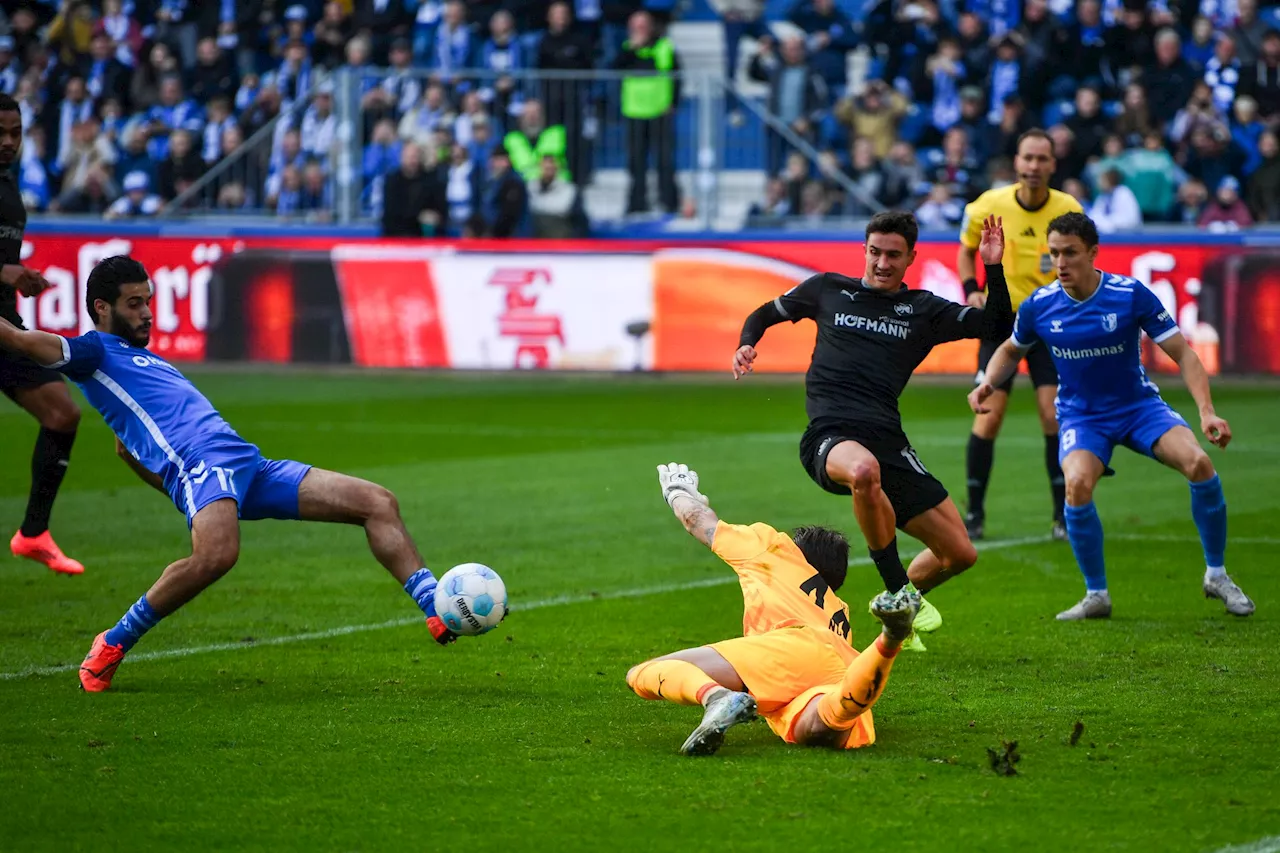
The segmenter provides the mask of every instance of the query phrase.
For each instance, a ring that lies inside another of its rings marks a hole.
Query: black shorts
[[[1037,388],[1045,386],[1057,386],[1059,381],[1057,371],[1051,355],[1043,343],[1037,342],[1031,346],[1024,356],[1033,386]],[[977,376],[975,378],[975,385],[981,384],[987,365],[1001,343],[986,340],[982,340],[979,351]],[[1016,373],[1004,383],[997,388],[1006,392],[1011,391]]]
[[[61,382],[63,378],[61,374],[49,368],[40,365],[25,356],[0,348],[0,390],[7,396],[14,400],[16,392],[56,382]]]
[[[894,509],[897,527],[901,529],[910,520],[937,506],[948,498],[948,491],[924,466],[904,435],[886,433],[852,424],[836,423],[810,424],[800,443],[800,459],[810,477],[827,492],[840,495],[851,495],[850,488],[830,480],[826,470],[827,454],[842,441],[855,441],[871,452],[879,464],[882,488]]]

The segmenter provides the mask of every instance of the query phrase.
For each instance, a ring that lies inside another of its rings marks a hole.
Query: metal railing
[[[539,104],[544,126],[564,126],[565,142],[559,172],[574,186],[582,211],[594,222],[655,219],[667,214],[690,228],[736,228],[764,197],[765,184],[781,156],[798,151],[817,172],[819,153],[815,146],[766,109],[761,99],[745,96],[718,74],[685,72],[671,75],[679,95],[669,115],[649,121],[627,119],[622,112],[623,72],[513,71],[507,74],[470,70],[442,77],[437,71],[340,68],[327,78],[316,78],[314,85],[163,208],[167,216],[242,214],[344,223],[376,221],[381,213],[385,177],[398,169],[399,150],[405,143],[420,145],[428,167],[438,167],[447,183],[453,144],[461,145],[481,176],[488,170],[486,151],[525,128],[533,102]],[[282,152],[288,128],[306,133],[304,117],[319,95],[331,97],[335,131],[327,151],[315,152],[313,140],[304,139],[300,158]],[[448,187],[449,232],[461,233],[467,214],[480,212],[485,202],[483,189],[470,200],[458,180]],[[883,208],[858,185],[839,171],[823,175],[832,185],[872,210]],[[537,182],[540,162],[521,162],[528,185]],[[321,165],[309,167],[306,147],[311,146]],[[320,179],[306,171],[323,171],[323,190],[311,185]],[[307,205],[297,205],[297,194],[307,195]],[[317,193],[324,197],[322,209],[314,206]],[[395,128],[388,143],[387,121]],[[438,97],[447,107],[434,109]]]

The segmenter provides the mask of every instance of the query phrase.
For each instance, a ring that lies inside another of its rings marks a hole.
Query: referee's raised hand
[[[982,232],[978,252],[984,264],[989,265],[996,265],[1002,262],[1005,243],[1003,228],[1002,217],[990,215],[983,221]]]

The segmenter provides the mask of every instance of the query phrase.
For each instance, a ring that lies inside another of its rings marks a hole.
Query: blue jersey
[[[63,360],[51,366],[73,380],[128,450],[146,469],[160,476],[171,493],[180,492],[203,450],[222,438],[244,443],[204,396],[172,365],[143,348],[136,347],[117,336],[94,331],[80,337],[63,340]]]
[[[1157,344],[1179,332],[1178,326],[1154,293],[1135,279],[1103,272],[1097,290],[1085,301],[1074,300],[1057,281],[1041,288],[1019,306],[1012,341],[1024,350],[1039,341],[1050,351],[1059,374],[1057,405],[1060,418],[1121,411],[1159,396],[1159,388],[1149,380],[1140,362],[1140,331],[1145,331]]]

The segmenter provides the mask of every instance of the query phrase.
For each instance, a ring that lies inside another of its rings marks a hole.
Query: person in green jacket
[[[679,192],[675,181],[676,133],[676,111],[681,95],[680,64],[671,41],[656,32],[653,17],[646,11],[637,11],[628,20],[628,36],[614,64],[614,68],[628,73],[621,82],[621,110],[626,128],[630,182],[627,214],[648,212],[647,174],[650,152],[654,153],[657,165],[659,203],[669,214],[679,211]]]
[[[508,132],[502,141],[510,157],[512,168],[528,182],[539,179],[542,160],[546,157],[554,158],[558,166],[560,178],[567,182],[572,181],[567,159],[568,142],[566,130],[563,125],[546,126],[541,102],[529,99],[524,105],[520,114],[519,127]]]

